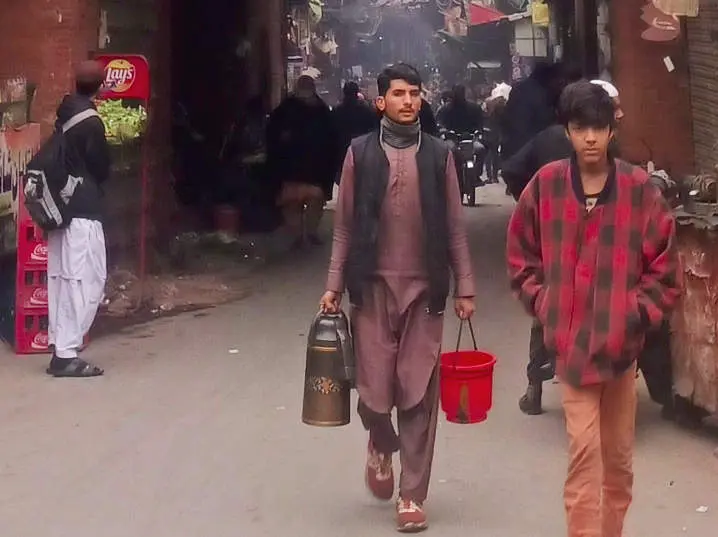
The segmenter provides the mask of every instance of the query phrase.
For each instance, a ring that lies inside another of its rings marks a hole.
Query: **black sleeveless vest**
[[[381,210],[388,186],[389,176],[389,162],[381,145],[378,131],[353,140],[351,146],[354,162],[355,181],[354,192],[354,216],[350,247],[345,271],[347,286],[351,302],[358,307],[362,305],[364,288],[374,274],[377,264],[377,243]],[[419,178],[424,244],[424,259],[429,281],[429,312],[437,316],[444,312],[450,287],[449,239],[447,213],[446,171],[448,148],[444,142],[422,132],[420,147],[416,155]]]

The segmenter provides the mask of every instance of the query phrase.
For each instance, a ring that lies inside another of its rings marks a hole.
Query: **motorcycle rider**
[[[484,113],[480,105],[467,101],[465,85],[456,85],[452,90],[452,96],[449,102],[444,106],[441,109],[437,119],[441,127],[447,130],[453,131],[459,134],[466,134],[482,130],[484,123]]]
[[[483,131],[484,121],[484,113],[480,106],[467,100],[465,86],[458,84],[453,87],[450,101],[442,107],[437,117],[437,121],[442,129],[455,132],[460,136]],[[479,157],[478,170],[482,170],[485,148],[479,141],[474,140],[474,153]],[[448,140],[455,157],[455,161],[458,176],[461,177],[461,168],[463,164],[456,146],[452,140]],[[482,185],[482,181],[478,177],[478,184]]]

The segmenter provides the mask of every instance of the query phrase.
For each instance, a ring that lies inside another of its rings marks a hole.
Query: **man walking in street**
[[[109,150],[105,136],[104,124],[97,114],[82,121],[65,133],[69,174],[74,181],[67,183],[74,185],[74,192],[68,192],[69,198],[67,210],[71,220],[68,227],[48,232],[48,276],[49,342],[54,351],[47,373],[56,377],[92,377],[102,375],[104,370],[78,357],[78,351],[94,320],[103,295],[107,275],[105,239],[102,223],[102,185],[108,179],[110,170]],[[72,118],[85,111],[96,110],[92,100],[104,82],[104,69],[98,62],[89,61],[81,63],[76,72],[76,92],[65,97],[57,111],[56,129],[60,129]]]
[[[624,519],[632,499],[633,472],[632,468],[636,409],[636,362],[648,331],[660,327],[679,297],[675,227],[671,209],[643,170],[610,157],[608,149],[615,125],[615,104],[604,89],[587,81],[568,85],[560,99],[559,116],[575,151],[571,158],[544,166],[523,191],[508,228],[507,258],[511,284],[524,306],[543,325],[545,345],[555,354],[569,441],[569,463],[564,495],[569,537],[622,537]]]
[[[297,80],[295,92],[284,100],[270,115],[267,130],[267,159],[271,177],[282,184],[278,205],[282,207],[285,223],[297,248],[308,243],[312,245],[322,244],[318,232],[326,201],[331,200],[336,171],[339,165],[339,142],[330,110],[317,93],[314,79],[304,74]]]
[[[366,102],[359,99],[359,87],[357,83],[353,81],[348,81],[343,88],[343,101],[332,112],[335,128],[341,140],[341,156],[345,154],[350,144],[353,139],[375,130],[377,123],[377,117],[373,110]]]
[[[428,527],[423,505],[427,496],[435,441],[439,395],[438,364],[443,328],[443,314],[450,289],[450,273],[454,280],[455,313],[464,321],[474,315],[474,282],[453,157],[441,140],[421,132],[419,121],[422,83],[418,72],[408,65],[400,64],[385,69],[378,78],[378,106],[383,115],[380,130],[353,141],[345,159],[336,214],[333,247],[326,292],[321,300],[322,311],[337,312],[346,286],[352,305],[352,322],[357,360],[357,388],[359,396],[359,414],[369,435],[365,480],[374,497],[389,501],[394,495],[393,453],[399,450],[401,463],[397,509],[397,529],[402,532],[418,532]],[[392,423],[391,412],[396,405],[398,413],[398,436]]]

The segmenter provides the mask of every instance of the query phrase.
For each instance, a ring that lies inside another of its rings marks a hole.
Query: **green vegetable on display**
[[[97,107],[99,113],[105,125],[107,139],[110,143],[117,144],[122,144],[140,137],[144,131],[147,120],[147,113],[145,108],[141,106],[135,107],[125,106],[121,100],[106,100],[99,103]]]

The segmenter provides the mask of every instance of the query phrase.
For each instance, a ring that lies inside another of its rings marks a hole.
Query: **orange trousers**
[[[282,208],[286,226],[296,238],[304,240],[309,236],[317,233],[323,213],[325,202],[324,194],[321,188],[309,184],[293,182],[287,182],[283,186],[277,202]]]
[[[621,376],[603,384],[575,388],[563,383],[562,388],[562,397],[569,443],[569,466],[564,492],[564,497],[569,537],[622,537],[624,519],[632,500],[633,472],[632,464],[635,433],[635,420],[637,399],[636,388],[636,371],[634,366]]]

